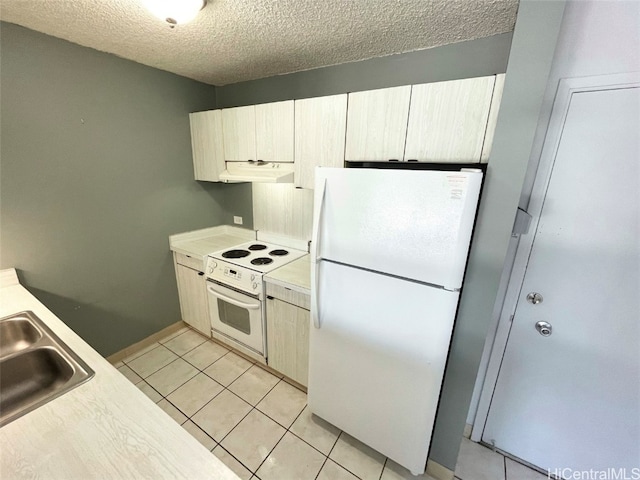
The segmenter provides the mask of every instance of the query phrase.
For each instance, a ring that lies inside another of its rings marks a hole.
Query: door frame
[[[560,79],[550,118],[531,193],[528,212],[532,217],[529,233],[520,237],[496,329],[493,335],[493,342],[489,337],[485,349],[490,349],[488,365],[479,399],[470,439],[476,442],[482,442],[482,437],[488,417],[492,399],[494,393],[517,305],[527,268],[546,195],[572,96],[575,93],[634,87],[640,87],[640,71],[629,73],[601,75]]]

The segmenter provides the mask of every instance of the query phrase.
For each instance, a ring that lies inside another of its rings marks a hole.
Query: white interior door
[[[640,262],[640,88],[613,88],[572,93],[522,286],[482,438],[486,442],[541,468],[568,478],[576,470],[627,468],[628,475],[640,465]],[[539,321],[551,324],[550,336],[544,336],[535,328]],[[536,304],[527,300],[527,295],[536,292],[543,298]]]

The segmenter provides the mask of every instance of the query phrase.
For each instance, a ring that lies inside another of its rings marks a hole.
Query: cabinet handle
[[[204,272],[198,272],[199,277],[200,276],[203,276],[204,274]]]

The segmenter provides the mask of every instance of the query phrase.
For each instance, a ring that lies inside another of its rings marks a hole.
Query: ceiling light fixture
[[[183,24],[192,21],[206,5],[206,0],[142,0],[142,2],[151,13],[160,19],[168,23],[171,28],[178,24]]]

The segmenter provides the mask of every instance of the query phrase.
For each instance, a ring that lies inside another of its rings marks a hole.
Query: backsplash
[[[252,187],[253,199],[253,223],[254,229],[306,241],[311,240],[312,230],[313,198],[313,190],[303,189],[297,189],[291,184],[279,184],[253,183]]]

